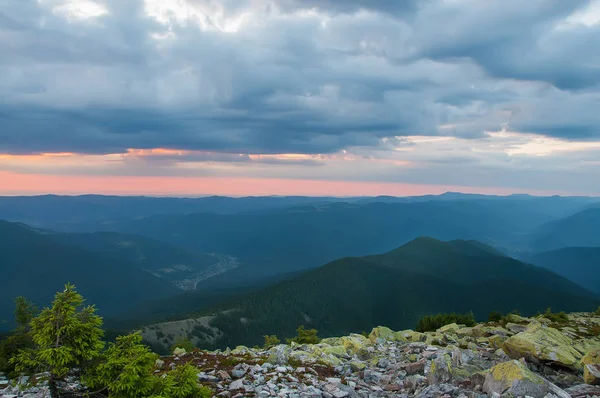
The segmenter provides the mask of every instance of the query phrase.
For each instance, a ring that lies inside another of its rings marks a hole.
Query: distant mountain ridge
[[[460,201],[435,201],[396,203],[329,203],[277,209],[266,212],[243,213],[232,215],[201,213],[181,215],[159,215],[99,226],[102,230],[137,234],[204,251],[226,253],[238,257],[245,267],[238,272],[246,271],[251,274],[268,276],[315,267],[344,256],[361,256],[388,251],[419,236],[430,236],[443,240],[460,239],[471,240],[476,239],[502,248],[522,245],[531,229],[546,221],[548,217],[544,211],[537,211],[534,204],[520,207],[498,200],[487,200],[482,202]]]

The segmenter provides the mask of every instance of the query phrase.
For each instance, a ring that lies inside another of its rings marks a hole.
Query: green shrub
[[[30,333],[33,343],[33,348],[22,350],[10,360],[15,366],[15,371],[22,373],[49,372],[48,384],[52,398],[58,397],[57,381],[61,380],[74,368],[83,368],[89,363],[98,357],[104,345],[103,341],[102,318],[96,314],[96,309],[92,306],[83,306],[84,300],[73,285],[67,284],[62,292],[57,293],[51,307],[45,308],[30,323],[31,329]]]
[[[186,350],[186,352],[190,352],[196,349],[196,347],[192,341],[188,339],[183,338],[179,338],[171,347],[171,352],[172,352],[177,348],[182,348]]]
[[[160,388],[156,389],[159,391],[159,396],[173,398],[210,398],[212,395],[212,391],[207,387],[199,385],[197,381],[198,370],[193,366],[189,364],[185,364],[176,368],[168,373],[165,378],[157,378],[160,382]]]
[[[115,343],[110,343],[107,349],[98,360],[97,366],[92,369],[84,376],[83,381],[87,386],[100,392],[108,392],[108,397],[139,398],[151,396],[155,389],[156,378],[153,374],[154,365],[158,355],[151,352],[149,348],[141,344],[142,336],[138,333],[118,337]]]
[[[442,313],[434,315],[426,316],[420,319],[417,324],[416,330],[420,332],[435,331],[441,327],[452,323],[463,324],[467,326],[473,326],[477,323],[474,316],[475,315],[471,312],[465,314],[447,313]]]
[[[503,316],[499,311],[493,311],[489,313],[488,318],[488,322],[499,322],[502,320]]]
[[[25,298],[20,296],[15,299],[15,310],[14,314],[16,327],[13,331],[0,341],[0,371],[8,374],[14,377],[15,365],[10,362],[10,358],[16,356],[21,350],[34,348],[30,333],[30,323],[37,312],[36,306]]]
[[[563,323],[568,322],[568,317],[566,313],[565,312],[553,313],[551,309],[552,308],[548,308],[544,314],[542,314],[543,317],[550,320],[551,321],[557,323]]]
[[[3,342],[2,350],[15,351],[18,346],[18,352],[9,360],[17,372],[30,375],[45,371],[49,373],[49,383],[51,398],[62,396],[57,382],[72,374],[80,375],[83,387],[89,389],[84,396],[101,396],[109,398],[210,398],[213,392],[208,388],[200,385],[197,380],[197,368],[188,364],[180,366],[165,373],[154,368],[158,356],[142,343],[142,336],[138,333],[118,337],[104,349],[102,338],[102,318],[95,314],[94,306],[83,306],[84,299],[69,283],[62,292],[57,293],[51,307],[43,309],[36,317],[33,305],[25,300],[18,301],[16,315],[19,334],[16,333]],[[21,338],[30,339],[30,344],[21,342]],[[21,326],[29,323],[29,328]],[[76,395],[72,391],[69,395]]]
[[[297,330],[297,336],[293,338],[287,340],[288,343],[294,342],[300,344],[317,344],[322,340],[317,336],[318,332],[316,329],[305,329],[304,325],[301,325]]]
[[[600,305],[596,311],[595,310],[596,315],[600,315]]]
[[[267,349],[280,344],[281,342],[279,338],[275,335],[265,335],[264,337],[264,341],[263,348],[266,349]]]

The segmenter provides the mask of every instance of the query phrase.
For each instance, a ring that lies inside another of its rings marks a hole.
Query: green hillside
[[[138,268],[133,264],[69,245],[59,243],[47,235],[43,235],[25,225],[0,221],[0,272],[2,283],[0,291],[0,320],[11,320],[14,307],[13,301],[15,297],[22,295],[37,303],[46,303],[68,282],[76,284],[81,292],[92,302],[96,304],[102,315],[117,314],[146,300],[164,297],[180,292],[168,282]]]
[[[460,201],[429,201],[405,203],[335,203],[232,215],[200,213],[184,215],[158,215],[137,220],[108,224],[101,227],[106,230],[142,235],[203,251],[231,254],[239,258],[249,276],[261,275],[267,276],[316,267],[345,256],[361,256],[389,251],[420,236],[430,236],[440,240],[463,239],[472,239],[504,247],[513,247],[513,242],[523,242],[531,230],[550,219],[544,214],[500,201],[482,201],[478,202]]]
[[[600,247],[569,247],[528,255],[524,258],[533,264],[546,268],[596,293],[600,293]]]
[[[109,257],[132,264],[139,268],[146,270],[159,277],[172,281],[194,278],[205,273],[218,273],[225,272],[236,266],[233,260],[224,255],[206,253],[137,235],[108,232],[97,232],[93,233],[52,233],[50,236],[57,241],[66,244],[77,246],[95,252],[101,253]]]
[[[579,212],[571,216],[544,225],[537,230],[531,245],[535,251],[544,251],[567,247],[600,247],[600,207],[594,207]]]
[[[565,279],[546,270],[499,255],[479,243],[462,241],[443,242],[428,238],[421,238],[384,255],[358,258],[343,258],[293,279],[231,301],[202,313],[206,315],[217,314],[210,324],[224,334],[216,343],[217,346],[234,346],[238,344],[259,344],[264,334],[276,334],[281,337],[292,336],[298,325],[317,328],[324,336],[338,335],[365,330],[380,324],[399,329],[414,327],[419,317],[438,312],[464,312],[472,310],[478,318],[484,319],[491,310],[507,312],[517,309],[523,313],[531,313],[551,307],[555,310],[594,310],[600,302],[593,294]],[[197,337],[207,330],[199,328]]]

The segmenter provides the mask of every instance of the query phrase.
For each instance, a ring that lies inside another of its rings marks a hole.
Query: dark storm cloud
[[[332,153],[348,147],[382,147],[381,138],[411,135],[453,135],[477,139],[508,124],[511,129],[573,139],[599,139],[600,61],[596,48],[600,47],[599,25],[574,24],[560,29],[566,18],[587,4],[583,1],[438,1],[280,0],[272,2],[212,1],[188,1],[207,15],[200,29],[197,15],[181,23],[176,17],[165,24],[146,14],[143,1],[104,2],[108,13],[97,18],[69,20],[52,7],[65,3],[59,0],[43,3],[24,1],[0,10],[0,67],[0,153],[74,152],[91,153],[123,153],[129,148],[165,148],[234,153]],[[244,13],[250,13],[238,33],[220,33],[225,17],[233,20]],[[299,13],[312,8],[314,13]]]

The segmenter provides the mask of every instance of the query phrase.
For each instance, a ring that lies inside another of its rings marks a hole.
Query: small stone
[[[217,375],[220,379],[224,381],[231,380],[231,376],[227,371],[223,370],[219,370],[217,373]]]
[[[244,379],[240,379],[233,381],[229,386],[229,390],[236,390],[244,388],[243,381],[244,383]]]

